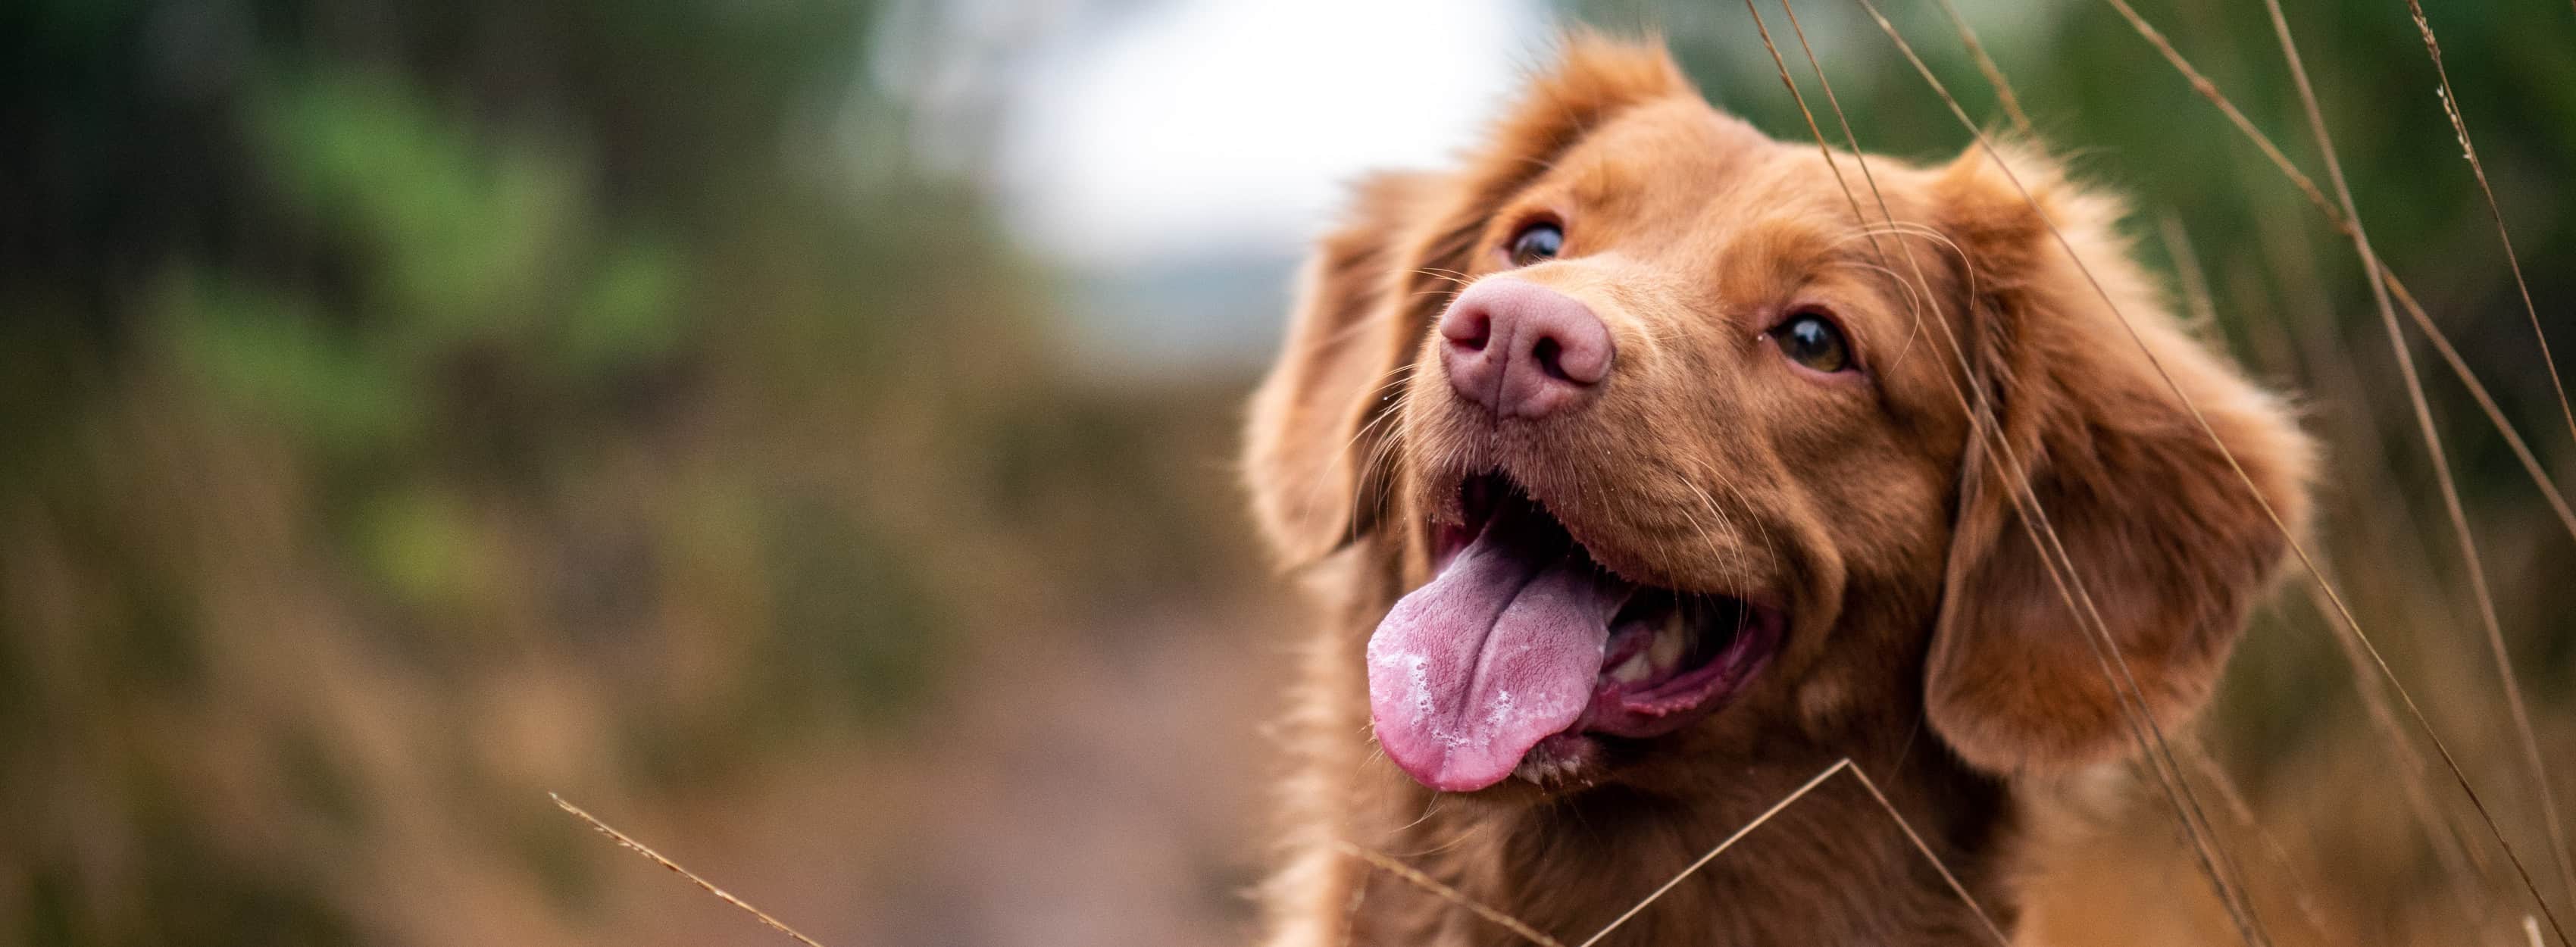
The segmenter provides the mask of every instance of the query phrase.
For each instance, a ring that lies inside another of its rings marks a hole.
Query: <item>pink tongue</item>
[[[1532,507],[1501,511],[1437,577],[1396,604],[1372,636],[1366,652],[1376,738],[1394,762],[1428,788],[1471,792],[1505,779],[1534,744],[1573,725],[1590,702],[1609,636],[1608,623],[1634,589],[1597,568],[1555,525]]]

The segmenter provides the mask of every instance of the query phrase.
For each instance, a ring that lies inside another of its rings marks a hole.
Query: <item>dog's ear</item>
[[[1341,226],[1324,237],[1305,272],[1282,355],[1252,400],[1244,464],[1257,518],[1273,550],[1291,564],[1311,561],[1372,530],[1384,516],[1393,474],[1392,423],[1375,423],[1393,404],[1433,319],[1457,292],[1494,210],[1601,122],[1634,103],[1693,92],[1659,45],[1619,43],[1580,33],[1567,38],[1557,67],[1537,77],[1462,169],[1447,175],[1381,174],[1362,181]]]
[[[1274,550],[1291,563],[1320,557],[1371,526],[1381,510],[1387,477],[1366,467],[1382,459],[1383,425],[1371,424],[1395,396],[1420,331],[1403,314],[1405,251],[1399,245],[1448,184],[1430,175],[1380,174],[1361,183],[1345,224],[1322,238],[1304,273],[1282,355],[1252,400],[1244,466],[1259,523]]]
[[[2267,588],[2292,536],[2305,525],[2313,449],[2284,406],[2182,330],[2115,231],[2117,203],[2069,184],[2046,161],[2015,151],[2001,164],[1977,148],[1934,179],[1943,226],[1962,248],[1976,279],[1963,346],[1988,403],[1963,461],[1958,512],[1940,617],[1927,661],[1926,702],[1934,729],[1970,764],[1998,774],[2046,773],[2117,758],[2134,745],[2122,692],[2134,681],[2136,703],[2161,726],[2177,725],[2204,704],[2256,598]],[[2083,259],[2080,269],[2057,234]],[[2073,564],[2053,576],[2051,562]]]

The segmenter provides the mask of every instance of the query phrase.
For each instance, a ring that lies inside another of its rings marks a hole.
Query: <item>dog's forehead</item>
[[[1588,202],[1612,202],[1631,197],[1641,188],[1651,188],[1668,197],[1678,189],[1696,191],[1724,184],[1761,160],[1773,142],[1746,122],[1719,112],[1697,99],[1672,98],[1627,109],[1590,132],[1556,163],[1576,198]]]
[[[1871,157],[1866,172],[1848,152],[1834,152],[1830,164],[1812,141],[1782,141],[1695,98],[1674,98],[1628,109],[1596,128],[1555,163],[1550,173],[1578,203],[1656,230],[1656,222],[1708,234],[1792,218],[1823,231],[1848,232],[1865,220],[1879,224],[1888,213],[1901,220],[1922,216],[1916,168],[1891,159]]]

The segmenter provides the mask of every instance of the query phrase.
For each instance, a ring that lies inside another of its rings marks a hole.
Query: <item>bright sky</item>
[[[1044,51],[1024,76],[1000,134],[1000,167],[1016,227],[1039,249],[1078,265],[1105,267],[1224,253],[1291,253],[1328,221],[1346,183],[1368,168],[1438,166],[1469,141],[1523,69],[1543,59],[1547,22],[1531,0],[1162,0],[1122,14],[1104,32],[1082,35]]]

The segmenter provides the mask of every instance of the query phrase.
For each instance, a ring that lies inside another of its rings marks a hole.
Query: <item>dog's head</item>
[[[1998,775],[2067,768],[2115,757],[2131,741],[2120,681],[2134,680],[2136,705],[2168,725],[2203,703],[2255,597],[2303,520],[2310,449],[2281,406],[2180,330],[2111,228],[2118,211],[2018,151],[2001,162],[1978,148],[1941,167],[1913,167],[1774,140],[1707,105],[1660,51],[1577,37],[1459,171],[1372,178],[1312,264],[1284,356],[1255,400],[1247,466],[1265,534],[1292,561],[1361,544],[1410,589],[1378,626],[1366,649],[1376,736],[1398,766],[1438,790],[1481,790],[1517,773],[1542,786],[1653,779],[1790,731],[1812,739],[1924,718],[1964,761]]]

